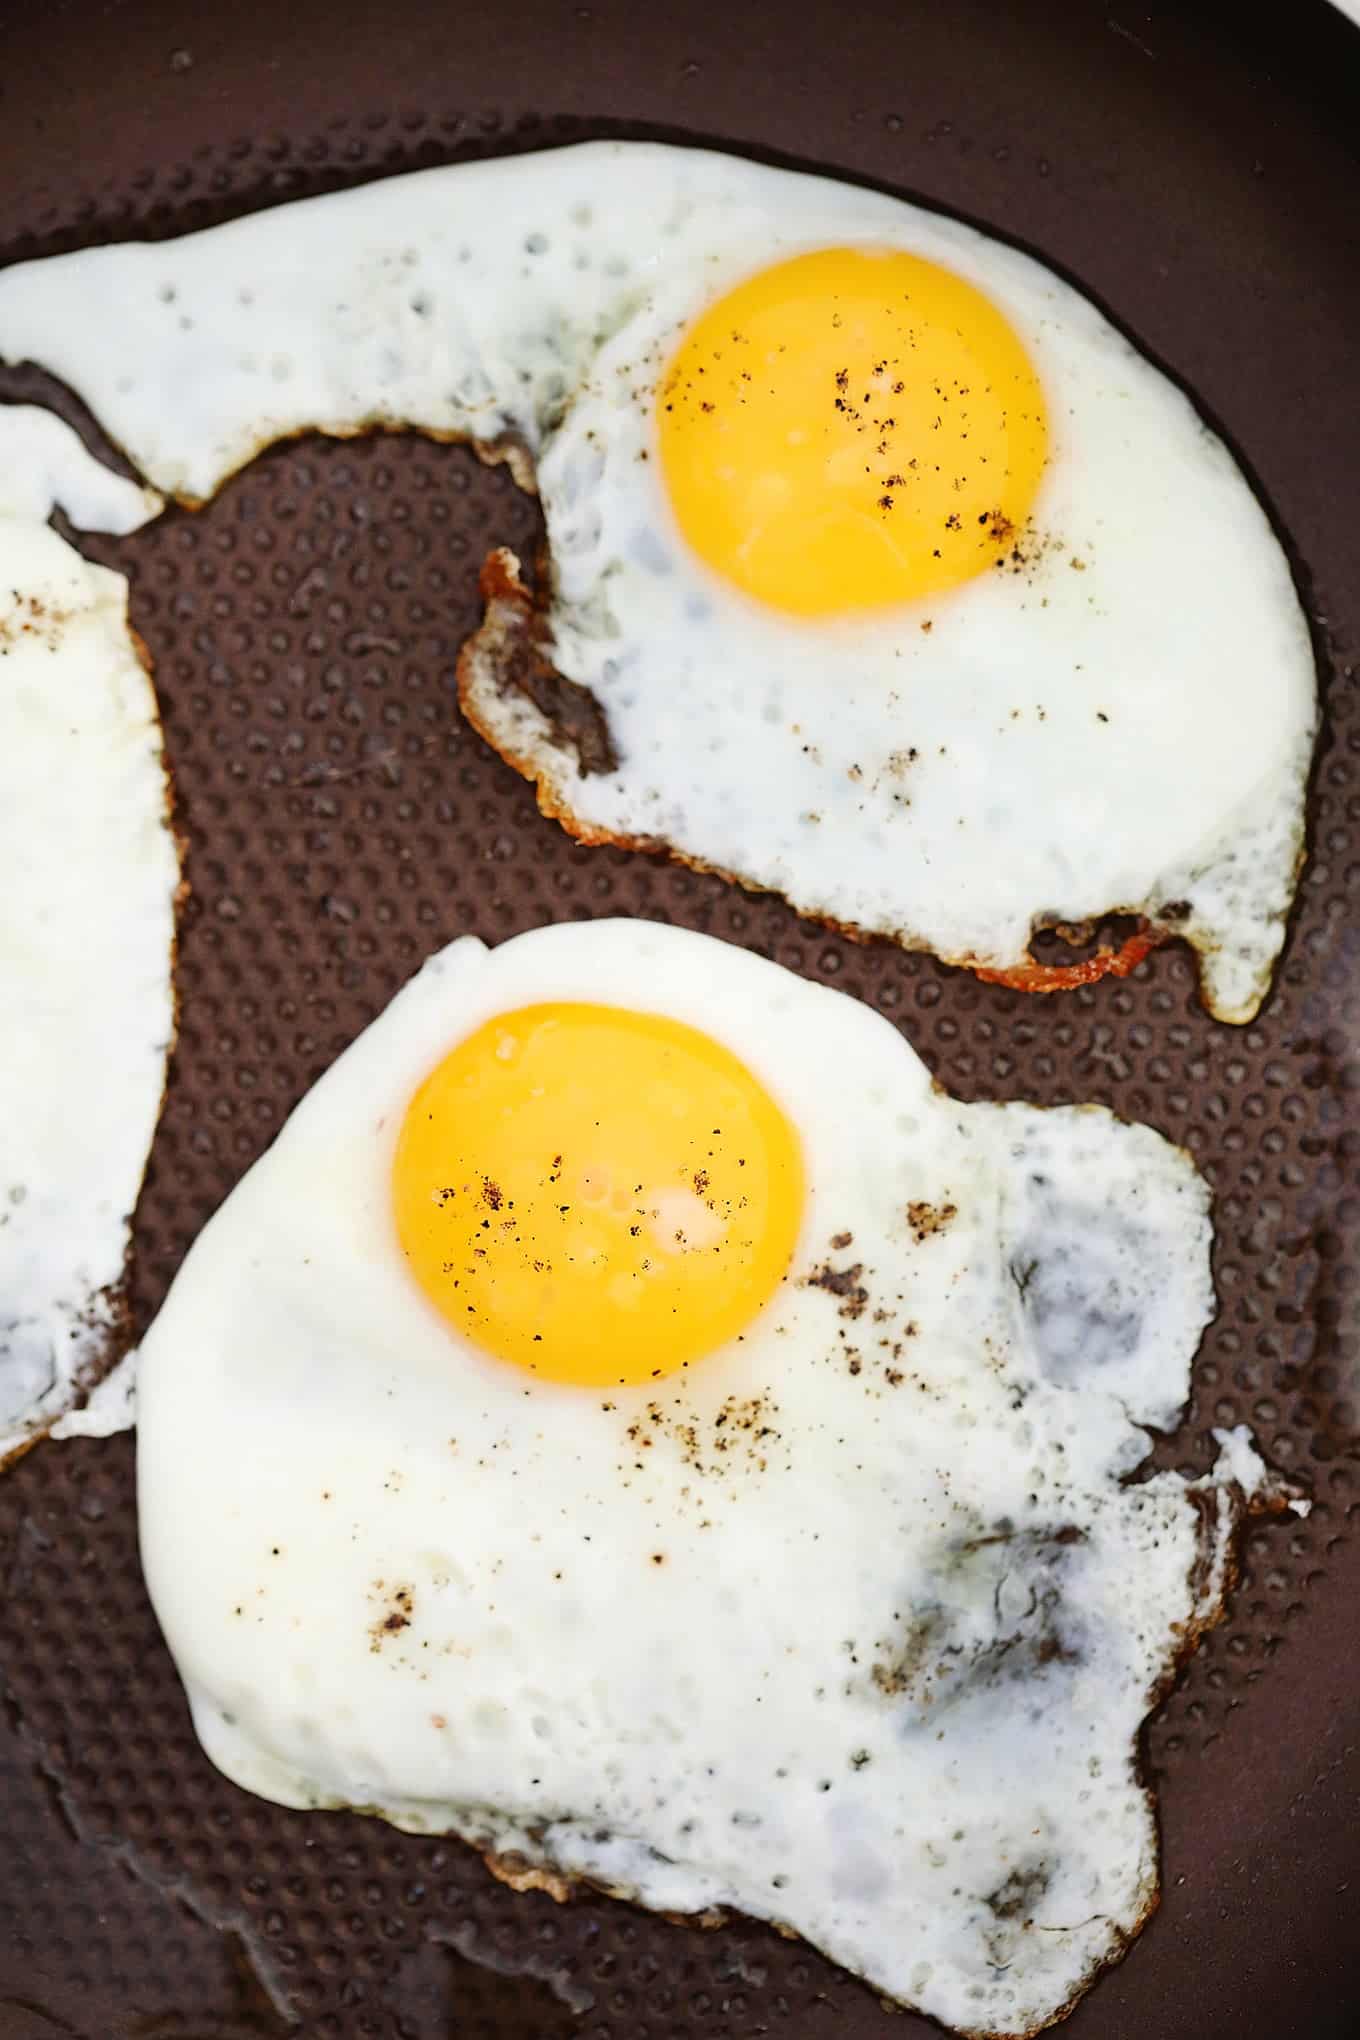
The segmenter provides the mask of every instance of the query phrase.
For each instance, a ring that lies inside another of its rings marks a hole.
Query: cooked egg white
[[[1139,1726],[1187,1640],[1217,1614],[1238,1487],[1128,1478],[1187,1397],[1191,1356],[1211,1309],[1208,1191],[1183,1152],[1102,1110],[960,1104],[942,1093],[890,1023],[854,1001],[707,937],[621,920],[544,928],[491,950],[465,938],[433,958],[312,1091],[194,1245],[142,1350],[138,1413],[141,1540],[147,1581],[209,1757],[242,1786],[291,1806],[355,1806],[677,1912],[729,1907],[785,1924],[886,1993],[971,2033],[1023,2034],[1057,2015],[1139,1927],[1157,1893],[1156,1821],[1135,1753]]]
[[[55,503],[84,528],[128,532],[160,508],[158,499],[95,463],[69,428],[46,411],[0,406],[0,1056],[0,1464],[25,1448],[69,1408],[112,1356],[132,1213],[157,1120],[174,1026],[172,963],[178,867],[154,692],[129,630],[123,577],[86,561],[45,522]]]
[[[554,563],[544,650],[599,711],[589,743],[568,737],[524,686],[525,605],[500,600],[462,668],[461,702],[478,728],[537,785],[541,804],[582,837],[646,843],[785,895],[800,909],[995,971],[1024,970],[1033,926],[1129,911],[1195,945],[1208,1006],[1223,1020],[1250,1019],[1270,984],[1301,855],[1304,786],[1317,713],[1310,639],[1283,551],[1234,459],[1185,398],[1073,287],[1018,250],[897,198],[706,152],[614,142],[434,170],[272,210],[183,240],[96,250],[15,267],[0,277],[0,355],[32,357],[76,387],[158,487],[198,500],[281,435],[405,424],[536,465]]]

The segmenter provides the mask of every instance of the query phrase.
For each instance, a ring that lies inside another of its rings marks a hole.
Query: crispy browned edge
[[[689,855],[658,838],[609,832],[579,820],[557,795],[547,777],[526,754],[510,752],[498,742],[472,700],[474,669],[506,622],[496,605],[512,611],[521,636],[551,670],[543,651],[546,634],[542,609],[520,575],[520,562],[508,548],[496,547],[487,555],[478,579],[486,614],[482,624],[459,650],[456,679],[459,708],[471,727],[513,769],[534,786],[538,808],[578,842],[662,856],[756,895],[773,890],[722,866]],[[945,964],[973,971],[980,980],[1035,994],[1051,994],[1095,982],[1107,975],[1125,977],[1157,946],[1182,934],[1176,927],[1151,921],[1137,909],[1113,905],[1107,917],[1134,922],[1134,931],[1117,949],[1104,946],[1072,966],[1053,966],[1030,959],[1015,967],[998,969],[970,952],[944,954],[907,930],[877,931],[808,911],[804,917],[861,945],[883,943],[936,956]],[[305,425],[261,435],[218,477],[212,495],[269,448],[318,434],[343,441],[373,434],[414,434],[437,444],[468,446],[484,465],[507,465],[517,485],[528,494],[538,494],[532,452],[512,430],[486,439],[455,430],[411,423],[387,413],[375,412],[349,425]],[[1090,930],[1037,919],[1032,933],[1049,928],[1079,945],[1089,939]],[[166,490],[171,501],[193,513],[211,499],[178,490]],[[1196,970],[1203,999],[1204,981],[1196,953]],[[135,468],[126,448],[115,442],[121,455]]]
[[[772,891],[747,877],[681,850],[659,838],[615,832],[583,821],[564,801],[538,759],[506,747],[476,702],[477,677],[505,663],[510,645],[552,672],[546,648],[546,622],[540,605],[522,577],[519,559],[505,547],[490,551],[478,577],[485,613],[481,626],[461,647],[457,664],[457,692],[461,714],[497,754],[534,787],[538,809],[580,843],[666,856],[694,871],[715,876],[752,894]],[[1016,967],[998,968],[970,952],[942,953],[908,931],[878,932],[810,911],[803,916],[859,944],[883,943],[937,955],[945,964],[970,970],[981,979],[1033,994],[1053,994],[1097,981],[1105,976],[1125,977],[1159,944],[1175,937],[1177,929],[1151,921],[1137,910],[1113,907],[1109,916],[1135,921],[1135,930],[1116,948],[1102,946],[1093,955],[1071,965],[1054,966],[1030,959]],[[1038,922],[1035,927],[1054,925],[1058,933],[1081,943],[1092,931]],[[507,672],[501,692],[516,687],[516,678]]]

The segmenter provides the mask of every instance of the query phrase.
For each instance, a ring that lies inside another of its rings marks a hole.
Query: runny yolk
[[[844,613],[912,602],[950,590],[997,562],[1031,512],[1046,461],[1047,427],[1042,388],[1019,339],[995,304],[962,277],[917,256],[886,250],[831,248],[781,262],[750,277],[710,307],[689,329],[662,378],[657,397],[660,454],[669,497],[684,537],[708,565],[748,594],[781,610],[807,615]]]
[[[786,1272],[802,1219],[803,1177],[799,1141],[784,1114],[748,1068],[711,1037],[665,1016],[593,1004],[538,1004],[500,1015],[454,1047],[415,1091],[399,1134],[392,1178],[396,1227],[407,1261],[429,1300],[458,1332],[493,1354],[555,1380],[588,1385],[644,1382],[696,1362],[742,1331],[772,1295]]]

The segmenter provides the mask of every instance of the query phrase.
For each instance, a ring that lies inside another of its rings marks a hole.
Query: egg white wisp
[[[68,426],[44,410],[0,406],[0,1070],[0,1463],[22,1451],[76,1401],[111,1356],[134,1205],[157,1121],[174,1027],[172,970],[178,866],[154,692],[129,629],[125,580],[87,561],[46,523],[55,504],[83,528],[126,533],[157,512],[160,500],[94,461]]]
[[[489,625],[463,661],[460,699],[477,728],[537,786],[542,805],[583,838],[643,843],[783,894],[801,910],[1042,986],[1026,961],[1035,923],[1082,924],[1121,909],[1194,945],[1210,1010],[1242,1022],[1260,1006],[1281,944],[1303,842],[1303,793],[1316,720],[1314,658],[1286,558],[1244,476],[1192,406],[1080,293],[1030,257],[958,223],[885,195],[701,151],[616,142],[432,170],[277,209],[180,240],[91,251],[15,267],[0,277],[0,355],[33,358],[74,386],[158,487],[204,499],[261,447],[286,434],[407,424],[536,463],[554,569],[542,624],[516,593],[512,561],[491,577]],[[542,681],[526,638],[575,690],[566,719]]]
[[[145,1575],[207,1753],[237,1783],[289,1806],[361,1807],[417,1832],[454,1832],[500,1860],[585,1878],[665,1912],[729,1907],[785,1924],[884,1992],[971,2033],[1022,2034],[1057,2016],[1139,1927],[1157,1894],[1155,1813],[1137,1767],[1137,1729],[1187,1643],[1219,1612],[1237,1487],[1127,1478],[1185,1401],[1196,1340],[1212,1309],[1207,1189],[1183,1152],[1102,1110],[960,1104],[943,1094],[892,1025],[863,1005],[708,937],[622,920],[548,927],[489,950],[467,937],[434,957],[315,1087],[195,1243],[142,1347],[138,1414],[141,1535]],[[744,1308],[711,1346],[709,1326],[739,1288]],[[617,1075],[634,1048],[652,1064],[644,1088]]]

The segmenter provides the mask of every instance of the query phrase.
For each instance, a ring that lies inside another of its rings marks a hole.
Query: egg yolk
[[[1015,333],[988,297],[950,270],[900,251],[832,248],[786,260],[747,279],[709,308],[688,330],[658,387],[659,450],[669,496],[682,533],[705,563],[748,594],[781,610],[807,615],[860,611],[939,595],[997,563],[1030,513],[1042,476],[1048,435],[1040,381]]]
[[[773,1294],[787,1270],[802,1219],[803,1179],[799,1141],[786,1117],[748,1068],[709,1036],[664,1016],[601,1005],[562,1003],[530,1006],[498,1016],[455,1047],[420,1085],[407,1110],[394,1154],[393,1189],[396,1227],[407,1261],[429,1300],[458,1332],[498,1357],[558,1381],[590,1385],[640,1383],[686,1367],[740,1333]]]

